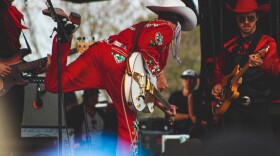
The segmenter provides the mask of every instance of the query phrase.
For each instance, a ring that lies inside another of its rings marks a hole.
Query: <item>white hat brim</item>
[[[148,6],[146,7],[155,13],[158,14],[161,12],[171,12],[180,15],[182,18],[183,16],[184,22],[179,24],[183,25],[182,26],[182,30],[185,31],[189,31],[194,29],[197,25],[197,17],[193,10],[188,7],[179,7],[181,6],[175,7],[168,7],[152,6]]]

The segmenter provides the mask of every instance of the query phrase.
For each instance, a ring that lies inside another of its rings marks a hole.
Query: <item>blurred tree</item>
[[[75,12],[81,15],[82,19],[80,27],[74,35],[74,38],[72,42],[72,48],[76,48],[77,38],[80,37],[85,37],[87,41],[91,41],[93,37],[97,40],[105,39],[111,35],[119,32],[137,22],[145,20],[150,20],[156,17],[156,15],[146,8],[147,1],[143,0],[136,1],[126,0],[113,0],[88,3],[81,1],[86,3],[69,3],[71,1],[52,0],[53,6],[64,10],[68,15],[71,12]],[[23,1],[15,1],[15,5],[24,13],[26,25],[29,26],[29,30],[25,32],[29,40],[33,50],[33,54],[38,58],[46,56],[46,53],[51,53],[52,39],[48,36],[50,36],[54,27],[56,27],[56,23],[49,17],[42,14],[42,10],[47,8],[44,1],[28,0],[25,6]],[[169,86],[166,90],[162,92],[163,96],[167,99],[169,96],[170,92],[175,90],[180,89],[181,84],[179,76],[184,69],[191,68],[198,72],[200,71],[200,59],[201,55],[200,50],[200,30],[198,26],[194,31],[182,33],[181,45],[179,49],[179,55],[182,61],[182,64],[180,64],[170,56],[165,71]],[[156,110],[156,112],[152,114],[144,114],[147,116],[154,116],[163,115],[160,111]],[[158,0],[149,0],[149,3],[153,3],[155,4],[161,2]],[[74,55],[70,60],[74,60],[79,55]],[[26,43],[22,42],[22,46]]]
[[[103,0],[61,0],[64,1],[76,3],[85,3],[94,2],[105,1]]]

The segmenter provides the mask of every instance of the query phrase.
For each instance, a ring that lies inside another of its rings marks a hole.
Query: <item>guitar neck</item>
[[[172,111],[171,106],[168,101],[167,102],[163,96],[162,98],[162,96],[158,90],[154,88],[153,93],[155,94],[153,94],[164,106],[167,110]],[[175,120],[174,117],[175,116],[170,116],[169,119],[169,124],[172,125],[173,125]]]
[[[47,61],[47,57],[40,59],[34,61],[21,63],[18,67],[19,72],[24,72],[35,69],[36,68],[41,67],[45,65]]]
[[[249,68],[249,62],[245,64],[235,77],[234,77],[232,82],[237,82]],[[269,49],[270,48],[268,45],[267,47],[262,49],[257,52],[255,57],[260,57],[266,54],[266,53]]]
[[[238,81],[249,68],[249,63],[246,63],[238,73],[233,79],[232,82],[234,82]]]
[[[166,109],[171,110],[171,107],[169,103],[160,93],[157,89],[154,89],[153,93],[156,98],[163,104]]]

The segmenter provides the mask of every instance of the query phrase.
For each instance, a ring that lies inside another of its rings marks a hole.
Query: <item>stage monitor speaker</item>
[[[161,153],[161,141],[162,135],[166,134],[169,132],[159,131],[158,131],[143,130],[139,131],[139,137],[140,147],[139,151],[141,154],[139,155],[157,155]]]
[[[172,148],[167,150],[163,153],[158,156],[172,156],[170,155],[179,156],[199,156],[201,153],[202,148],[202,144],[200,140],[193,138],[194,139],[189,139],[186,141],[182,143],[178,144],[177,145],[172,147]]]
[[[162,135],[162,152],[164,152],[168,150],[173,148],[189,139],[189,135],[185,134],[180,134],[176,135],[176,134],[174,135]]]
[[[44,86],[43,82],[38,82],[36,83],[30,83],[26,86],[25,87],[25,92],[24,111],[22,127],[58,127],[58,98],[58,94],[51,93],[47,91],[46,90]],[[34,106],[34,101],[39,98],[41,98],[41,107],[36,108],[36,106]],[[62,111],[62,126],[65,126],[64,113],[63,108]]]
[[[59,136],[59,132],[58,128],[22,128],[21,133],[21,137],[25,139],[26,140],[34,140],[39,142],[40,138],[43,142],[45,140],[43,139],[54,138],[58,138]],[[72,129],[67,129],[63,128],[62,131],[62,156],[73,156],[74,152],[74,130]],[[32,148],[32,146],[26,146],[27,148],[25,149]],[[52,156],[51,154],[50,156]]]
[[[57,137],[27,137],[29,138],[24,137],[19,139],[14,140],[12,139],[6,140],[4,144],[1,144],[0,149],[0,156],[57,156],[58,150],[58,144]]]

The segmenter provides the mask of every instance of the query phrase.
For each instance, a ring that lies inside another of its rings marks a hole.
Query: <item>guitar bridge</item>
[[[223,102],[221,101],[217,101],[215,106],[216,108],[220,108],[222,106]]]

